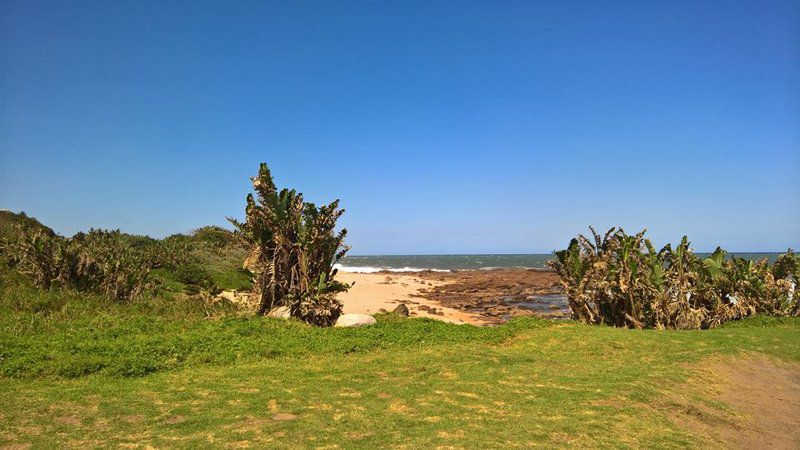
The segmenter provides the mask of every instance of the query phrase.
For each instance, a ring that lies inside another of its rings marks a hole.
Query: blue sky
[[[699,251],[719,245],[735,251],[777,251],[800,246],[800,7],[798,1],[532,2],[161,2],[54,2],[3,0],[0,4],[0,208],[25,211],[67,235],[93,226],[161,236],[209,224],[225,224],[225,216],[242,216],[249,180],[262,160],[270,164],[279,185],[296,187],[317,203],[341,197],[354,254],[481,253],[550,252],[593,223],[598,229],[622,224],[629,232],[645,227],[658,245],[688,234]]]

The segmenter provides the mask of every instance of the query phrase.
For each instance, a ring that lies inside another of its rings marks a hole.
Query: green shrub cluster
[[[29,278],[34,286],[41,288],[65,288],[98,293],[118,301],[129,301],[154,288],[194,295],[202,291],[214,295],[223,289],[249,290],[251,286],[251,274],[242,268],[246,253],[235,233],[216,226],[203,227],[188,235],[176,234],[160,240],[145,236],[125,234],[118,231],[91,230],[87,233],[79,233],[70,238],[61,237],[37,221],[20,213],[3,212],[0,220],[3,230],[0,240],[0,270],[17,272]]]
[[[120,301],[129,301],[139,296],[152,285],[149,275],[150,265],[145,254],[124,241],[119,231],[91,230],[87,233],[79,233],[71,238],[48,234],[40,229],[23,227],[16,237],[2,243],[3,258],[9,266],[30,278],[35,286],[42,288],[61,287],[101,293],[112,299]]]
[[[567,249],[555,253],[556,259],[549,264],[558,274],[565,289],[573,318],[588,323],[637,328],[658,328],[687,329],[712,328],[724,322],[760,313],[773,316],[800,316],[800,304],[795,293],[796,284],[800,277],[800,258],[790,250],[770,266],[766,260],[755,262],[727,255],[720,247],[709,258],[701,259],[692,252],[686,237],[674,249],[670,244],[657,251],[642,232],[629,236],[623,230],[612,228],[603,237],[592,229],[593,241],[581,235],[571,241]]]
[[[185,285],[185,291],[190,294],[196,294],[203,290],[209,291],[210,293],[215,294],[219,292],[219,288],[215,284],[208,271],[198,264],[192,263],[188,263],[178,266],[174,272],[176,280]]]
[[[278,190],[266,164],[262,162],[258,175],[251,180],[258,199],[251,194],[247,196],[246,217],[244,222],[229,219],[238,229],[239,235],[249,248],[247,264],[254,277],[254,290],[259,299],[259,314],[265,314],[274,307],[285,306],[289,308],[292,316],[312,324],[325,326],[334,324],[342,310],[342,303],[335,298],[335,294],[349,289],[348,285],[335,281],[336,270],[332,267],[349,249],[344,244],[346,230],[335,232],[336,222],[344,212],[339,206],[339,200],[319,207],[312,203],[304,201],[302,194],[292,189]]]

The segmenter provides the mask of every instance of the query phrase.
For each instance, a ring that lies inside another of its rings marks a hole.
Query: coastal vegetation
[[[642,233],[631,236],[620,230],[576,239],[550,263],[565,287],[574,321],[517,317],[500,326],[479,327],[386,313],[376,314],[377,324],[358,328],[320,327],[333,324],[343,308],[335,294],[350,287],[335,280],[334,264],[346,253],[345,232],[334,229],[343,212],[336,202],[318,207],[293,190],[276,188],[266,164],[261,166],[248,199],[245,218],[233,232],[213,225],[162,239],[97,229],[64,238],[27,215],[4,213],[0,222],[0,446],[67,447],[129,446],[188,447],[346,446],[352,448],[399,447],[619,446],[663,448],[735,445],[746,414],[759,415],[779,436],[768,442],[792,443],[797,433],[780,427],[781,410],[764,391],[778,392],[794,405],[800,386],[792,381],[800,369],[800,320],[794,291],[800,260],[791,250],[771,264],[730,257],[720,249],[705,259],[692,254],[688,241],[656,251]],[[762,401],[767,408],[743,413],[725,392],[747,391],[749,405]],[[255,298],[254,304],[239,304],[222,295],[238,291]],[[290,311],[289,321],[264,315],[280,306]],[[691,328],[682,332],[628,328]],[[769,369],[772,378],[748,375]],[[456,292],[468,293],[475,288],[465,283]]]
[[[79,233],[71,238],[66,238],[56,235],[50,235],[38,228],[21,227],[19,238],[11,240],[3,245],[3,251],[8,263],[20,273],[29,277],[34,285],[41,288],[62,287],[85,291],[98,292],[116,301],[129,301],[140,296],[148,286],[150,264],[146,263],[145,253],[124,242],[119,231],[91,230],[87,233]]]
[[[34,288],[44,289],[59,288],[98,294],[117,302],[132,302],[147,296],[157,296],[165,291],[212,298],[224,289],[249,291],[258,303],[258,314],[263,315],[278,307],[287,307],[291,316],[312,324],[324,326],[333,325],[341,313],[342,305],[335,295],[348,289],[348,285],[335,280],[334,264],[349,250],[344,241],[346,230],[335,230],[337,221],[343,213],[338,200],[320,207],[304,200],[302,194],[293,189],[277,189],[266,164],[261,164],[258,176],[251,178],[256,195],[248,194],[244,222],[228,219],[236,228],[236,233],[217,227],[203,227],[188,235],[173,235],[161,240],[125,234],[118,231],[92,230],[69,237],[60,236],[37,221],[22,214],[3,213],[0,246],[3,266],[27,278]]]
[[[690,329],[713,328],[725,322],[760,314],[775,316],[800,316],[800,300],[795,294],[796,284],[800,278],[800,258],[791,249],[771,265],[765,260],[755,262],[729,255],[720,248],[704,260],[695,255],[686,236],[674,249],[669,243],[658,252],[643,231],[631,236],[620,229],[612,228],[602,236],[592,228],[592,239],[580,235],[571,241],[567,249],[555,252],[555,258],[549,264],[560,277],[569,302],[572,318],[587,323],[636,328],[659,328]]]
[[[302,193],[285,188],[278,191],[267,164],[261,163],[258,176],[251,178],[257,199],[251,193],[246,197],[246,221],[229,220],[238,230],[240,236],[250,250],[245,264],[254,276],[254,294],[258,299],[258,313],[264,315],[274,308],[287,307],[291,315],[314,325],[332,326],[341,313],[342,305],[334,294],[347,290],[349,286],[335,280],[336,270],[332,266],[346,254],[349,248],[344,245],[346,230],[335,231],[336,223],[344,212],[339,206],[339,200],[319,207],[312,203],[304,201]]]
[[[238,238],[230,231],[217,227],[203,227],[188,235],[175,235],[159,240],[144,236],[126,234],[116,230],[92,230],[69,237],[60,236],[48,228],[22,214],[5,213],[0,224],[6,231],[0,241],[0,272],[16,274],[15,283],[28,283],[32,288],[44,290],[63,289],[77,292],[99,294],[109,301],[125,303],[139,302],[159,296],[215,294],[222,290],[250,290],[250,274],[241,267],[246,251],[239,246]]]

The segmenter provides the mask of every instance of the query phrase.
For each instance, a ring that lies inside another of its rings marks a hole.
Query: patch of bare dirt
[[[723,403],[727,407],[723,410],[706,405],[683,401],[676,404],[679,422],[720,442],[726,447],[747,449],[758,448],[785,449],[800,449],[800,368],[800,364],[783,362],[760,355],[749,355],[745,357],[724,359],[705,366],[699,371],[703,380],[695,383],[695,390],[702,389]]]
[[[170,417],[165,420],[165,423],[170,424],[178,424],[182,423],[186,421],[186,417],[182,415],[175,415]]]
[[[76,417],[70,416],[60,416],[55,418],[55,421],[61,424],[73,426],[79,426],[82,424],[80,419]]]
[[[140,414],[135,414],[137,415],[125,415],[120,417],[120,420],[127,423],[134,424],[138,424],[144,421],[145,419],[144,415]]]

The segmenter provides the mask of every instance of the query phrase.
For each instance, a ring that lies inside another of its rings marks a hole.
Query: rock
[[[285,306],[282,306],[271,309],[267,315],[269,317],[284,319],[289,319],[291,316],[289,308]]]
[[[422,311],[426,311],[430,309],[431,309],[431,307],[427,305],[422,304],[417,308]]]
[[[335,324],[336,327],[354,327],[368,325],[373,325],[377,323],[374,317],[368,315],[362,314],[351,314],[341,314]]]
[[[404,304],[400,303],[392,312],[394,313],[405,317],[409,316],[409,311],[408,307]]]

